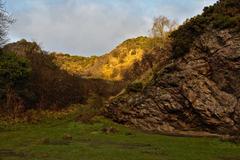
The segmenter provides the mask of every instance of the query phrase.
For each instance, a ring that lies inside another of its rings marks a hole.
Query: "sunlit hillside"
[[[130,39],[125,41],[110,52],[102,56],[98,57],[95,56],[89,57],[71,56],[67,54],[63,54],[51,53],[55,57],[54,62],[62,69],[67,71],[72,74],[80,75],[84,77],[91,78],[99,78],[109,80],[121,80],[125,79],[125,75],[126,71],[131,69],[137,62],[141,62],[144,56],[148,54],[152,54],[150,51],[153,49],[154,41],[152,38],[144,37],[137,37],[139,38]]]

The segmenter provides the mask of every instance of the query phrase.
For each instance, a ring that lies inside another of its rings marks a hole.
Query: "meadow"
[[[240,160],[240,145],[228,142],[224,142],[217,138],[208,138],[165,136],[165,135],[145,133],[134,129],[130,129],[124,126],[112,122],[102,117],[97,117],[90,123],[86,124],[76,121],[76,117],[71,115],[61,119],[47,119],[35,124],[21,123],[9,125],[2,124],[0,128],[0,160]]]

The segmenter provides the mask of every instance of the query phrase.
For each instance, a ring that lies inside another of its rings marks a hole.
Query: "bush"
[[[31,72],[31,70],[29,62],[26,58],[15,55],[17,54],[0,51],[0,95],[1,99],[6,93],[6,90],[11,88],[20,89],[20,88],[23,89],[25,84],[26,84]]]
[[[14,85],[15,84],[20,82],[18,81],[23,81],[27,79],[29,77],[31,70],[29,63],[29,62],[26,58],[15,55],[17,54],[11,53],[7,53],[0,51],[0,82],[5,82],[6,84],[10,84]]]
[[[23,95],[27,95],[26,92],[27,91],[25,88],[28,82],[28,80],[30,76],[31,70],[29,62],[26,58],[18,56],[16,54],[8,52],[5,52],[1,50],[0,53],[0,99],[1,109],[2,111],[11,113],[15,115],[17,112],[21,112],[24,109],[22,104],[22,100],[20,97]]]

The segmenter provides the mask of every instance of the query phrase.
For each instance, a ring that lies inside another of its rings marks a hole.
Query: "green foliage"
[[[142,82],[134,82],[130,84],[129,84],[126,89],[128,93],[129,92],[138,92],[142,91],[143,87],[143,86]]]
[[[31,68],[29,62],[26,58],[15,55],[17,54],[0,51],[0,97],[5,96],[6,92],[6,90],[12,88],[14,89],[23,88],[25,84],[26,84],[31,72]]]
[[[227,28],[231,28],[237,26],[239,24],[240,26],[240,16],[232,17],[224,15],[219,15],[217,16],[216,16],[214,21],[213,22],[213,27],[216,28],[224,29]]]
[[[219,0],[215,5],[208,7],[204,8],[204,13],[186,21],[182,26],[180,26],[178,30],[174,31],[171,35],[173,42],[172,41],[173,49],[173,57],[176,58],[183,56],[188,52],[192,45],[195,39],[197,38],[203,33],[210,28],[216,29],[220,29],[233,28],[240,29],[240,5],[239,0]]]
[[[19,81],[23,81],[25,80],[29,77],[31,70],[29,63],[29,62],[26,58],[15,55],[17,54],[11,53],[0,52],[0,78],[1,82],[8,84],[13,84],[13,85],[19,82]]]

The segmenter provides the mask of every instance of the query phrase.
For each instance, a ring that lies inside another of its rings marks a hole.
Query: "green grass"
[[[102,118],[100,118],[92,124],[82,124],[69,117],[62,120],[47,120],[38,124],[21,124],[9,126],[0,126],[0,160],[240,160],[240,146],[227,142],[221,142],[220,140],[213,138],[200,138],[178,137],[173,137],[154,134],[149,134],[134,130],[129,129],[111,122]],[[102,128],[107,126],[117,128],[118,133],[107,134],[102,132]],[[63,138],[65,135],[71,135],[72,139]]]

